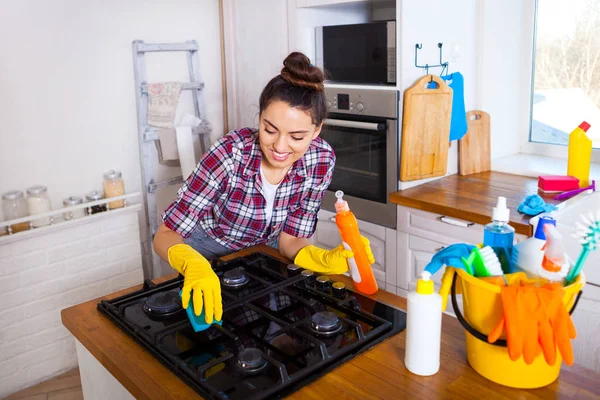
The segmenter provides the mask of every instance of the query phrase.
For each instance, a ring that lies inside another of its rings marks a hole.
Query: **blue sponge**
[[[210,328],[211,324],[207,324],[205,320],[204,309],[202,311],[200,315],[198,316],[195,315],[193,306],[193,302],[191,299],[186,310],[188,317],[195,332],[203,331]],[[217,324],[222,325],[222,320],[220,321],[214,321],[212,322]],[[179,292],[180,298],[182,295],[182,291]]]

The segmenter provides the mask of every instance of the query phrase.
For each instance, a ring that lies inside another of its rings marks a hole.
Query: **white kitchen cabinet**
[[[286,2],[279,0],[260,0],[254,1],[232,0],[223,0],[223,7],[224,20],[223,24],[224,34],[227,89],[228,126],[230,130],[245,127],[258,127],[259,97],[264,87],[270,79],[279,74],[283,65],[283,61],[289,53],[288,42],[288,11]],[[295,18],[295,14],[291,13],[289,18]],[[269,21],[263,24],[259,21]]]
[[[369,239],[371,248],[376,262],[372,267],[379,287],[385,289],[387,284],[394,286],[396,285],[396,232],[395,230],[359,220],[359,228],[362,235]],[[327,249],[331,249],[341,244],[341,238],[335,220],[335,213],[324,210],[320,210],[318,216],[318,222],[316,231],[311,240],[314,245]]]

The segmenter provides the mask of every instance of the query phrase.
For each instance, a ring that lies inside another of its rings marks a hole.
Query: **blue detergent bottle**
[[[500,261],[502,269],[505,274],[514,272],[511,261],[511,257],[514,240],[514,228],[508,224],[510,211],[506,206],[506,197],[498,197],[497,205],[493,209],[493,213],[492,222],[488,224],[484,227],[484,246],[490,246],[494,251]]]

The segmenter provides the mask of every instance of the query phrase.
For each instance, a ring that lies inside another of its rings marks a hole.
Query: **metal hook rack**
[[[443,50],[443,43],[438,43],[439,53],[439,64],[433,65],[426,64],[422,65],[418,65],[418,50],[422,49],[422,44],[415,44],[415,67],[425,69],[426,75],[429,75],[429,68],[442,67],[442,72],[448,69],[448,62],[444,62],[442,54]]]

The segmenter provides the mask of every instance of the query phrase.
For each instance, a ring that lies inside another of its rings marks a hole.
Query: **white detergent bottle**
[[[417,283],[416,291],[408,293],[407,300],[407,319],[405,364],[408,370],[417,375],[428,376],[438,373],[440,366],[440,355],[442,308],[442,298],[435,290],[430,272],[423,271]]]

